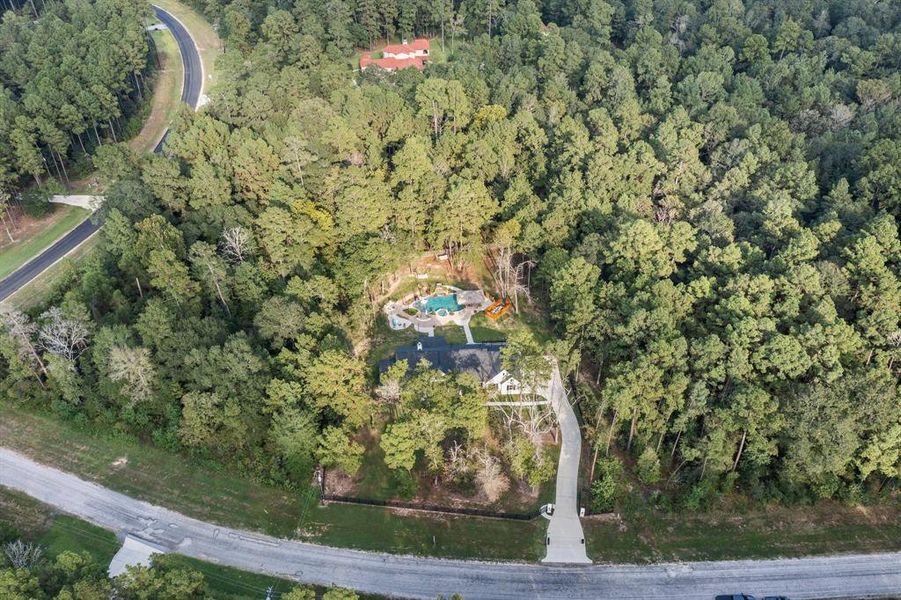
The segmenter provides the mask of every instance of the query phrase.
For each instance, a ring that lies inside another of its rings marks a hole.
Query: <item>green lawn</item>
[[[527,522],[451,515],[399,518],[391,512],[375,507],[340,504],[332,504],[325,507],[319,507],[309,512],[307,527],[314,541],[328,545],[378,551],[387,550],[397,553],[491,560],[519,560],[536,561],[543,557],[543,539],[546,528],[546,520],[538,518]]]
[[[119,544],[114,533],[67,515],[58,514],[50,507],[20,493],[0,487],[0,523],[12,528],[19,535],[33,540],[43,546],[47,555],[53,558],[64,551],[87,552],[99,563],[107,564],[118,550]]]
[[[7,276],[51,245],[59,238],[83,221],[90,214],[89,210],[66,205],[54,205],[53,210],[36,231],[32,231],[28,236],[3,247],[0,251],[0,278]]]
[[[790,557],[848,552],[901,551],[901,509],[897,506],[883,506],[859,508],[828,502],[812,507],[769,507],[746,512],[728,511],[700,514],[687,513],[657,514],[649,511],[629,517],[623,522],[616,520],[603,521],[593,517],[583,521],[589,555],[593,560],[601,562],[643,562]]]
[[[377,374],[377,366],[380,361],[393,355],[398,348],[413,344],[420,335],[412,327],[397,331],[391,329],[388,325],[387,317],[381,311],[377,316],[370,335],[371,344],[366,358],[371,368],[373,379]]]
[[[258,600],[266,598],[268,589],[273,592],[273,598],[279,598],[281,594],[286,593],[299,584],[292,581],[267,575],[248,572],[191,558],[176,554],[172,554],[157,558],[157,561],[171,567],[194,570],[203,574],[208,586],[209,597],[219,600]],[[376,600],[382,597],[360,593],[361,600]],[[325,589],[317,587],[320,593]]]
[[[266,486],[251,479],[232,474],[220,465],[186,458],[119,437],[95,435],[73,428],[50,417],[0,404],[0,437],[4,446],[19,450],[38,460],[140,499],[176,510],[198,519],[319,543],[397,553],[411,552],[458,558],[492,558],[500,560],[534,560],[539,558],[545,523],[539,519],[528,522],[439,515],[406,511],[403,515],[388,509],[350,505],[319,506],[317,498],[306,492],[291,492]],[[127,458],[127,464],[112,464],[122,457]]]
[[[138,153],[152,152],[168,127],[181,99],[183,76],[183,68],[179,51],[174,36],[167,30],[151,32],[159,56],[160,66],[152,83],[153,98],[148,116],[140,132],[129,141],[129,146]]]
[[[48,418],[0,405],[0,438],[5,446],[17,449],[38,459],[130,495],[183,512],[197,518],[325,544],[371,550],[463,558],[510,560],[535,560],[541,557],[545,522],[540,519],[524,522],[406,512],[404,516],[382,508],[335,504],[320,507],[314,493],[301,494],[270,488],[248,479],[229,474],[215,464],[189,463],[184,458],[123,439],[93,436]],[[817,506],[744,511],[739,509],[706,514],[683,513],[661,514],[648,510],[629,515],[623,520],[585,519],[584,524],[589,553],[596,561],[612,563],[789,556],[838,552],[901,551],[901,506],[883,506],[859,508],[830,503]],[[124,456],[128,463],[118,467],[111,463]],[[24,521],[30,517],[16,510]]]

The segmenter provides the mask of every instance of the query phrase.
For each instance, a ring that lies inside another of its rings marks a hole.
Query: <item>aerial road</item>
[[[459,592],[466,600],[543,599],[711,599],[718,593],[748,593],[758,595],[787,595],[795,600],[821,598],[896,597],[901,591],[901,553],[835,556],[794,559],[701,562],[648,565],[600,565],[556,566],[452,560],[392,555],[341,549],[291,541],[203,522],[124,495],[39,463],[11,450],[0,448],[0,485],[20,491],[58,509],[124,535],[128,533],[187,556],[234,567],[322,585],[335,584],[381,595],[428,599]]]
[[[100,229],[100,224],[93,221],[92,215],[26,264],[0,281],[0,301],[3,301],[61,259]],[[195,42],[185,27],[174,16],[157,6],[153,6],[155,14],[164,23],[174,36],[178,46],[183,64],[184,77],[181,100],[190,106],[197,107],[201,97],[204,79],[203,67]],[[167,136],[168,130],[154,150],[160,152]]]
[[[62,258],[87,239],[99,229],[99,224],[92,221],[91,217],[88,218],[55,242],[40,254],[0,281],[0,301],[4,300]]]
[[[175,38],[182,59],[184,78],[182,89],[181,100],[193,108],[197,108],[201,97],[204,79],[203,67],[196,44],[190,34],[180,21],[171,14],[154,4],[153,9],[156,15],[169,30]],[[168,133],[168,130],[154,150],[157,153],[161,152]]]

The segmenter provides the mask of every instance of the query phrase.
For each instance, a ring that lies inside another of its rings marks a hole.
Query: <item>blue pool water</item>
[[[447,294],[449,295],[433,296],[417,302],[417,307],[424,312],[430,314],[438,311],[444,309],[450,312],[460,311],[463,307],[457,303],[455,294]]]

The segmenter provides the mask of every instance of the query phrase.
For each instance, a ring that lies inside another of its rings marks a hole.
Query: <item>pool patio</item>
[[[489,300],[481,290],[465,290],[449,285],[439,284],[431,294],[421,297],[413,293],[397,301],[388,302],[384,308],[390,329],[401,330],[411,327],[417,332],[434,335],[434,328],[454,324],[467,329],[471,317],[491,304]],[[415,310],[415,314],[409,313]]]

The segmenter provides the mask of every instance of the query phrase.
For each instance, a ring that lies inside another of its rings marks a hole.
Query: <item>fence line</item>
[[[422,504],[391,500],[385,500],[369,499],[327,494],[320,495],[321,501],[382,507],[406,509],[445,514],[456,514],[509,520],[528,521],[538,517],[537,512],[533,514],[500,512],[474,508],[462,508],[448,507],[431,504]]]

